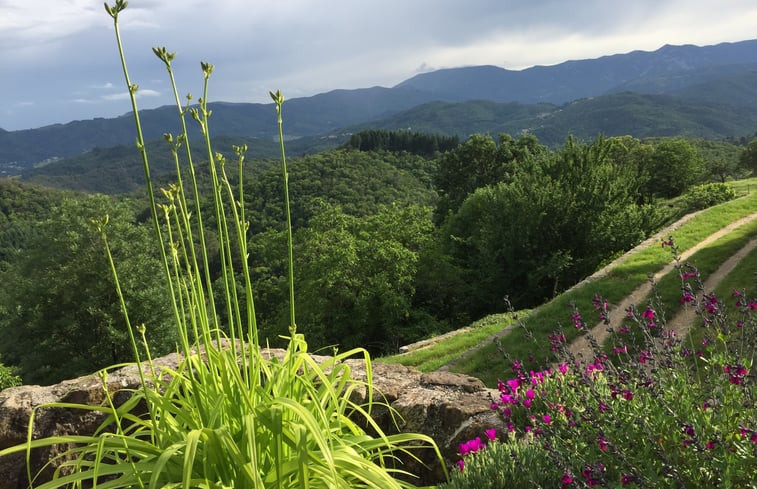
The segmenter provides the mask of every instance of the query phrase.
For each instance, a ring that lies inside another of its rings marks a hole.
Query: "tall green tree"
[[[377,214],[360,218],[343,213],[340,208],[324,203],[307,228],[302,229],[295,235],[296,253],[295,269],[297,293],[298,327],[306,333],[312,345],[338,345],[341,349],[362,346],[374,352],[395,351],[399,345],[415,340],[427,333],[418,322],[413,309],[414,284],[421,250],[430,238],[432,229],[431,208],[416,206],[382,206]]]
[[[650,176],[648,186],[652,194],[666,198],[670,198],[680,195],[689,187],[700,180],[705,171],[702,160],[693,146],[686,140],[682,138],[669,138],[661,141],[655,145],[654,151],[650,156],[648,171]]]
[[[534,135],[524,135],[515,140],[508,134],[501,134],[497,143],[490,135],[475,134],[454,150],[446,153],[441,158],[435,184],[440,197],[435,214],[435,221],[440,224],[449,213],[457,210],[468,195],[477,189],[489,185],[493,185],[510,178],[520,170],[528,170],[528,163],[533,156],[545,151],[545,147],[541,146]]]
[[[618,151],[613,140],[601,138],[591,144],[583,144],[570,138],[558,152],[541,154],[529,172],[517,172],[512,180],[481,188],[468,197],[443,228],[443,233],[448,237],[448,250],[455,263],[465,274],[465,282],[472,285],[465,291],[471,316],[476,317],[503,310],[503,297],[509,296],[517,307],[529,307],[543,302],[595,270],[602,260],[639,242],[657,223],[653,208],[637,205],[638,192],[643,180],[632,166],[614,161],[611,156]]]
[[[91,220],[109,216],[107,231],[125,295],[132,325],[145,324],[151,351],[155,354],[165,353],[175,346],[169,306],[159,264],[153,253],[156,248],[153,236],[147,226],[135,223],[134,214],[125,203],[120,203],[103,196],[92,196],[82,199],[66,199],[49,211],[49,217],[36,225],[33,235],[17,258],[1,274],[2,289],[0,315],[0,353],[7,364],[16,366],[26,382],[46,384],[93,372],[97,369],[133,358],[123,317],[101,239],[91,224]]]
[[[750,170],[753,174],[757,172],[757,138],[753,138],[742,151],[740,157],[740,161],[742,166]]]

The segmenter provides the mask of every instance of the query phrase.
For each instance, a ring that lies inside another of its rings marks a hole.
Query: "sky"
[[[164,46],[176,55],[173,65],[181,98],[190,93],[196,98],[202,94],[201,60],[216,66],[209,85],[209,101],[270,103],[269,91],[279,89],[289,99],[333,90],[395,85],[419,73],[445,68],[489,64],[513,70],[640,50],[653,51],[666,44],[709,45],[757,38],[757,3],[753,0],[243,0],[132,0],[118,18],[131,81],[139,85],[138,102],[140,110],[173,103],[173,95],[165,67],[150,48]],[[116,44],[113,23],[100,0],[0,0],[0,129],[16,130],[97,117],[113,117],[131,111]]]

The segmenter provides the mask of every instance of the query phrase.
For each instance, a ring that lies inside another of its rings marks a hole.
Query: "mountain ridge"
[[[284,129],[288,138],[339,136],[358,127],[369,127],[430,102],[459,102],[482,100],[503,103],[538,104],[526,112],[539,110],[539,104],[547,103],[558,106],[578,100],[626,92],[674,96],[718,119],[727,118],[732,107],[757,113],[757,39],[701,47],[692,45],[675,46],[666,45],[654,51],[634,51],[586,60],[572,60],[550,66],[537,66],[516,71],[489,65],[442,69],[416,75],[390,88],[377,86],[357,89],[337,89],[309,97],[293,98],[284,104]],[[0,175],[17,175],[64,158],[80,155],[95,148],[134,144],[135,137],[131,114],[112,118],[97,118],[16,131],[0,131]],[[277,137],[274,104],[213,102],[208,104],[214,114],[211,123],[212,134],[264,139]],[[165,106],[140,112],[146,140],[161,138],[164,132],[179,130],[175,107]],[[740,133],[717,133],[718,138],[755,132],[750,117],[739,117],[745,127],[738,128],[724,120],[720,125]],[[190,121],[190,135],[199,134],[196,125]],[[712,106],[722,106],[715,116]]]

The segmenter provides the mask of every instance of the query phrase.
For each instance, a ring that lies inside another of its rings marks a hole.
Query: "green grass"
[[[560,324],[566,325],[565,333],[569,342],[577,335],[570,322],[571,302],[575,303],[591,326],[595,320],[591,301],[595,293],[599,294],[611,303],[618,303],[646,281],[648,277],[663,268],[671,260],[670,251],[655,243],[635,254],[623,263],[612,269],[607,276],[567,292],[535,310],[524,322],[527,329],[521,328],[514,329],[503,340],[503,345],[511,358],[522,360],[531,359],[535,367],[553,359],[546,336]],[[742,198],[707,209],[685,224],[674,233],[675,240],[680,252],[684,252],[727,224],[757,211],[757,193],[753,192]],[[490,344],[454,367],[453,371],[478,377],[490,386],[496,385],[497,379],[510,369],[509,363],[497,349],[496,345]]]
[[[460,353],[472,348],[514,322],[516,317],[511,313],[506,313],[489,316],[471,325],[472,329],[464,333],[455,335],[447,338],[427,347],[401,354],[384,357],[375,360],[386,363],[393,363],[416,367],[421,371],[426,372],[434,371],[459,357]],[[528,314],[528,309],[515,313],[518,318]]]
[[[709,246],[692,255],[686,261],[697,268],[704,283],[711,274],[717,271],[719,267],[757,235],[757,221],[753,221],[738,228],[720,238]],[[658,281],[657,288],[657,296],[659,303],[663,307],[658,312],[664,312],[667,319],[671,319],[680,309],[681,287],[681,280],[678,270],[673,270]],[[741,263],[737,269],[743,269],[746,263]],[[646,303],[652,296],[648,296],[644,302]]]

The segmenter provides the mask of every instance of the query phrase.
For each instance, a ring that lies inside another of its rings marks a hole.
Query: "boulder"
[[[393,418],[386,409],[377,409],[372,416],[386,433],[411,432],[427,434],[436,441],[449,467],[457,461],[458,445],[473,437],[482,435],[484,430],[491,427],[503,428],[503,424],[497,415],[489,409],[491,392],[479,379],[449,372],[422,373],[416,369],[400,365],[373,362],[373,384],[376,391],[375,400],[383,399],[394,408],[401,417]],[[30,416],[34,410],[33,436],[37,438],[65,434],[91,434],[103,419],[103,414],[97,411],[86,411],[62,408],[34,409],[41,405],[57,402],[99,405],[105,400],[103,379],[94,374],[48,386],[20,386],[0,391],[0,450],[26,442]],[[19,489],[28,487],[24,454],[0,457],[0,489]],[[122,402],[128,394],[120,391],[139,387],[139,381],[136,366],[129,366],[110,373],[105,381],[108,391],[114,394],[116,402]],[[427,467],[411,461],[403,468],[420,476],[419,484],[433,484],[443,480],[443,472],[432,453],[420,453]],[[31,453],[30,463],[33,474],[40,470],[65,447],[53,449],[36,450]],[[364,381],[365,375],[362,360],[348,360],[354,377]],[[173,354],[156,360],[157,364],[175,367],[180,361],[179,355]],[[49,465],[37,483],[50,477],[54,468]],[[283,350],[270,350],[272,356],[283,356]],[[316,360],[326,358],[313,355]]]

